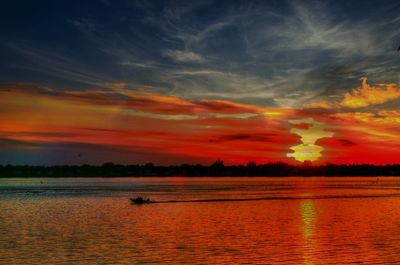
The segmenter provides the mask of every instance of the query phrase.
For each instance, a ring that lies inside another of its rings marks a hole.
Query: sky
[[[396,1],[115,1],[108,0],[88,1],[15,1],[2,1],[0,10],[0,164],[58,165],[63,164],[100,164],[107,162],[126,164],[140,164],[151,162],[162,165],[209,164],[218,159],[234,164],[282,162],[296,165],[310,160],[315,164],[335,163],[339,164],[362,163],[381,164],[400,163],[400,3]]]

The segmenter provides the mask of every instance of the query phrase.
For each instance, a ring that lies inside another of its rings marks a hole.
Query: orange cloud
[[[400,118],[400,111],[394,110],[383,110],[378,112],[379,116],[381,116],[387,118],[391,118],[396,119]]]
[[[370,152],[377,146],[383,146],[389,151],[389,144],[400,146],[399,134],[397,130],[400,120],[400,110],[382,110],[376,113],[368,112],[352,112],[336,113],[341,110],[340,106],[323,101],[307,105],[302,109],[269,108],[223,100],[200,99],[192,100],[166,95],[138,92],[125,89],[113,88],[102,90],[74,91],[59,91],[36,85],[16,85],[0,85],[0,140],[9,148],[15,146],[23,150],[37,150],[60,144],[69,146],[73,149],[75,145],[91,145],[102,150],[113,148],[146,153],[150,158],[155,157],[169,161],[197,163],[221,158],[227,163],[247,163],[250,159],[259,163],[281,161],[291,163],[295,161],[286,155],[292,147],[299,143],[302,134],[294,134],[299,130],[293,129],[291,133],[287,120],[297,120],[301,123],[290,123],[290,127],[309,131],[300,147],[302,152],[317,152],[322,154],[317,163],[342,161],[343,155],[350,162],[372,161],[363,152],[366,143]],[[325,123],[335,135],[331,139],[321,138],[321,128],[314,124]],[[104,160],[113,159],[110,155],[104,154]],[[303,122],[312,118],[316,122]],[[379,89],[388,85],[378,85]],[[392,154],[398,152],[391,149]]]
[[[170,115],[181,116],[185,119],[182,115],[186,116],[190,115],[204,118],[204,115],[212,115],[218,117],[229,117],[246,118],[250,116],[259,115],[273,118],[280,117],[291,114],[294,111],[290,109],[274,108],[267,108],[254,105],[233,102],[226,100],[212,100],[208,99],[192,100],[185,99],[173,96],[119,89],[107,90],[66,91],[60,91],[33,85],[22,84],[20,85],[0,85],[0,91],[5,95],[18,95],[18,97],[24,97],[29,94],[33,98],[37,98],[41,100],[47,99],[53,102],[57,100],[89,106],[93,105],[107,107],[113,111],[120,110],[130,110],[129,114],[147,117],[153,116],[158,118],[175,119],[164,115]]]
[[[361,79],[362,81],[362,87],[353,90],[353,94],[347,92],[344,96],[344,99],[338,105],[342,107],[353,108],[358,108],[365,107],[371,105],[381,104],[387,101],[398,98],[400,97],[400,92],[398,84],[380,84],[376,86],[370,86],[367,82],[367,78],[365,77]]]
[[[319,143],[325,147],[324,155],[329,158],[329,162],[333,163],[344,164],[354,163],[356,164],[360,163],[381,164],[399,163],[400,149],[400,143],[396,137],[388,137],[384,135],[375,136],[371,135],[372,131],[366,128],[359,130],[341,130],[340,134],[341,136],[330,138],[324,138]]]
[[[398,126],[400,123],[400,111],[390,110],[384,110],[377,113],[377,114],[369,112],[350,112],[340,113],[330,114],[331,117],[340,119],[344,121],[352,122],[365,123],[369,123],[369,125],[374,126],[383,124],[390,125],[390,124]]]
[[[104,150],[115,147],[122,150],[140,150],[149,154],[155,154],[159,157],[164,156],[166,161],[175,156],[177,162],[187,161],[189,157],[195,157],[194,164],[204,160],[211,162],[219,157],[229,163],[247,163],[250,159],[259,162],[285,161],[285,153],[288,146],[295,144],[297,137],[289,134],[281,120],[291,111],[283,109],[266,108],[223,100],[188,100],[170,96],[128,91],[116,94],[109,91],[56,91],[35,86],[17,86],[0,89],[0,137],[8,146],[25,145],[41,146],[43,150],[57,144],[66,145],[72,148],[76,145],[82,146],[86,144]],[[104,162],[112,158],[104,154]]]
[[[332,109],[333,107],[330,102],[324,101],[320,101],[320,102],[305,104],[304,103],[303,108],[310,109]]]
[[[200,111],[202,111],[206,110],[210,112],[222,113],[231,114],[240,112],[251,113],[258,113],[262,112],[262,108],[252,105],[235,103],[230,101],[222,100],[213,100],[203,99],[198,101],[194,102],[196,104]]]
[[[370,122],[375,120],[375,115],[374,113],[366,112],[345,112],[343,113],[339,113],[331,114],[330,116],[334,118],[337,118],[344,121],[361,122]]]

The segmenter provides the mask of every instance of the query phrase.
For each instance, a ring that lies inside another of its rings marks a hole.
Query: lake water
[[[379,177],[359,178],[300,178],[123,178],[99,179],[87,178],[41,179],[0,179],[0,264],[297,264],[400,264],[400,178]],[[148,205],[132,205],[128,199],[135,195],[141,195],[162,202]],[[167,203],[171,200],[187,202]],[[251,199],[246,201],[234,201],[237,199]],[[194,200],[209,200],[200,203]]]

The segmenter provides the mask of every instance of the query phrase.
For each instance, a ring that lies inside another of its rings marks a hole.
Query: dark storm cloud
[[[231,134],[219,136],[218,137],[214,139],[210,139],[209,142],[213,142],[215,143],[229,141],[245,141],[264,142],[270,142],[274,140],[272,139],[278,135],[272,134],[267,134],[263,133],[253,134],[239,133],[241,134]]]
[[[343,146],[355,146],[356,144],[356,143],[350,140],[344,139],[337,139],[338,142]]]
[[[0,147],[4,150],[13,149],[17,150],[24,149],[34,149],[38,147],[39,146],[35,143],[31,143],[26,141],[22,141],[11,139],[0,137]]]
[[[62,132],[31,132],[28,131],[24,132],[16,132],[8,133],[0,132],[0,137],[6,137],[25,136],[31,136],[35,137],[35,136],[39,137],[56,138],[60,137],[65,138],[71,138],[81,136],[81,134],[70,133]],[[6,138],[2,139],[5,140],[6,140]]]
[[[305,103],[327,97],[334,97],[359,84],[358,78],[367,75],[372,82],[399,82],[400,55],[395,51],[400,43],[400,5],[395,1],[348,1],[344,2],[298,1],[203,1],[199,2],[185,1],[88,1],[83,3],[46,1],[35,3],[14,1],[3,5],[1,19],[3,32],[0,42],[0,70],[3,74],[0,78],[0,82],[20,82],[39,83],[56,89],[75,90],[106,89],[101,84],[109,82],[123,82],[127,84],[126,89],[139,91],[150,88],[152,92],[177,96],[190,99],[223,99],[268,106],[298,107]]]

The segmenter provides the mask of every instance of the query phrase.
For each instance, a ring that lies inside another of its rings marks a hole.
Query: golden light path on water
[[[315,250],[315,246],[314,237],[313,239],[314,232],[316,213],[314,203],[312,200],[302,200],[300,203],[300,207],[301,217],[303,224],[303,235],[305,243],[304,246],[305,250],[304,251],[304,258],[305,264],[309,265],[313,265],[314,263],[312,258],[313,256],[313,251]]]
[[[315,209],[315,208],[312,200],[302,200],[301,203],[301,215],[303,222],[303,233],[305,238],[307,239],[313,236],[314,232]]]
[[[312,118],[304,118],[306,119],[291,120],[287,121],[291,124],[296,125],[306,125],[306,128],[299,128],[295,127],[290,130],[291,133],[301,136],[302,143],[298,145],[289,148],[295,152],[291,153],[287,153],[287,157],[292,157],[299,162],[310,161],[312,162],[317,160],[321,157],[321,153],[324,149],[324,148],[315,144],[317,140],[326,137],[332,137],[334,132],[325,131],[326,127],[324,123],[316,121]]]

